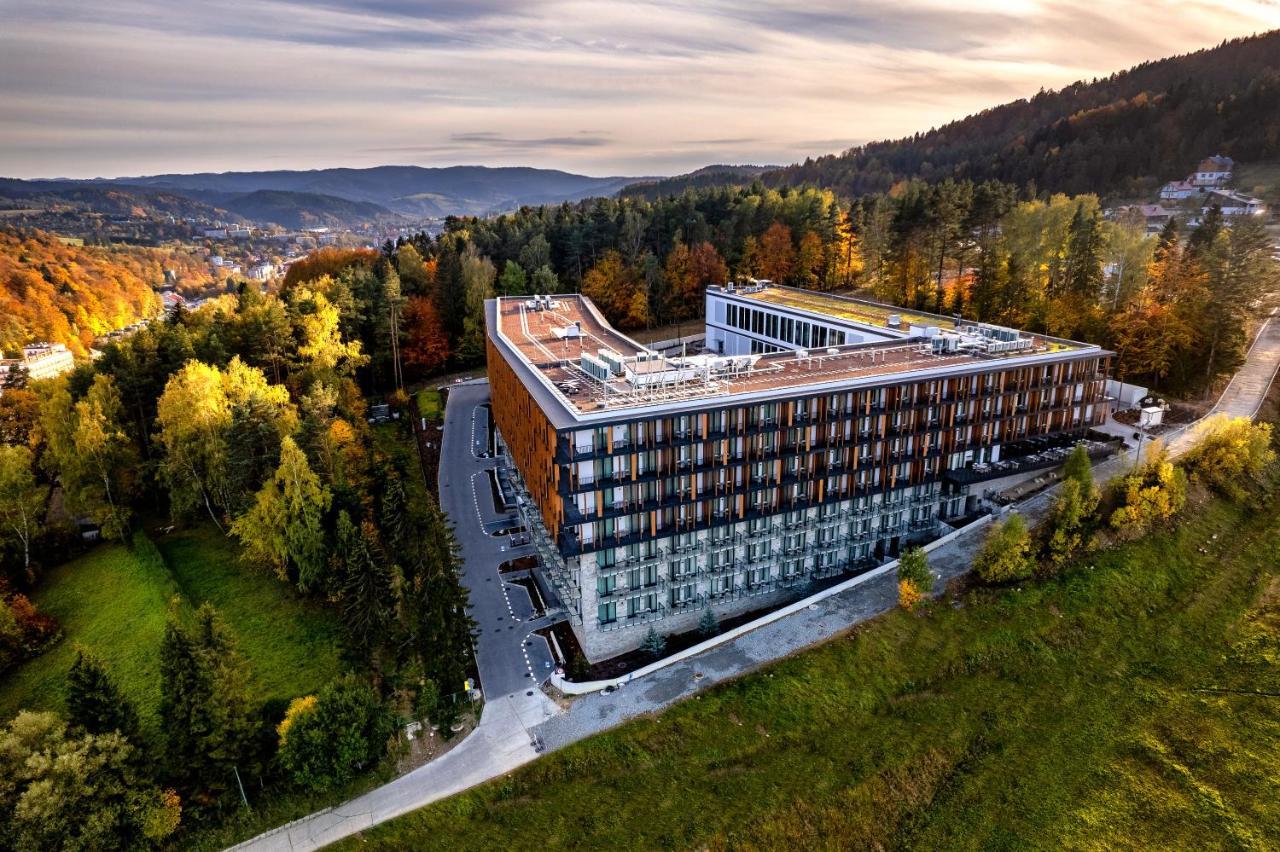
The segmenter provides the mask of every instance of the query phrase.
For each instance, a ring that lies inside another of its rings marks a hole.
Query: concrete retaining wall
[[[578,683],[568,681],[562,675],[552,672],[551,683],[562,692],[569,695],[579,695],[594,692],[633,681],[650,673],[680,662],[801,610],[824,599],[837,595],[872,579],[897,570],[898,559],[885,564],[773,611],[759,618],[645,666],[629,674],[616,678]],[[979,531],[989,525],[996,516],[987,515],[964,527],[955,530],[923,546],[925,552],[931,552],[963,535]]]

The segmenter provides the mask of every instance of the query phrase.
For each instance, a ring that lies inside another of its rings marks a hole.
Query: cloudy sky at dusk
[[[1280,26],[1280,4],[1264,0],[1083,2],[1000,0],[962,4],[936,0],[765,2],[612,2],[608,0],[326,0],[207,0],[194,4],[147,0],[0,0],[0,175],[90,177],[159,172],[417,164],[537,165],[593,174],[670,174],[715,162],[785,163],[866,141],[914,132],[1001,102],[1157,58]]]

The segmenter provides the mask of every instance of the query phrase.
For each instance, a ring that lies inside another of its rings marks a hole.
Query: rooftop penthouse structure
[[[1110,354],[1095,346],[836,296],[754,282],[706,289],[706,352],[669,358],[613,330],[587,298],[575,294],[493,299],[485,304],[493,416],[512,463],[520,513],[538,552],[537,581],[563,608],[588,658],[599,660],[639,647],[649,624],[664,635],[694,629],[708,607],[720,619],[780,604],[819,584],[872,567],[897,554],[906,543],[934,538],[974,508],[970,488],[991,466],[1032,446],[1072,441],[1106,419],[1105,380]]]

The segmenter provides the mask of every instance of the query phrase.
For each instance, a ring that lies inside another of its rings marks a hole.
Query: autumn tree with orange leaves
[[[796,253],[793,243],[791,229],[783,223],[775,222],[765,232],[760,239],[757,260],[757,267],[762,277],[777,283],[784,283],[789,280],[796,266]]]
[[[409,299],[404,309],[403,326],[406,337],[402,354],[405,366],[421,374],[430,374],[443,368],[450,355],[449,341],[433,299],[428,297],[416,296]]]

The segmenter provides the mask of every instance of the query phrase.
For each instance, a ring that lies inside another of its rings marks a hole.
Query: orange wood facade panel
[[[563,522],[564,514],[563,504],[557,488],[558,469],[555,463],[556,432],[547,417],[490,338],[486,336],[488,369],[491,392],[491,409],[495,424],[500,432],[533,500],[539,508],[548,531],[554,536]]]

